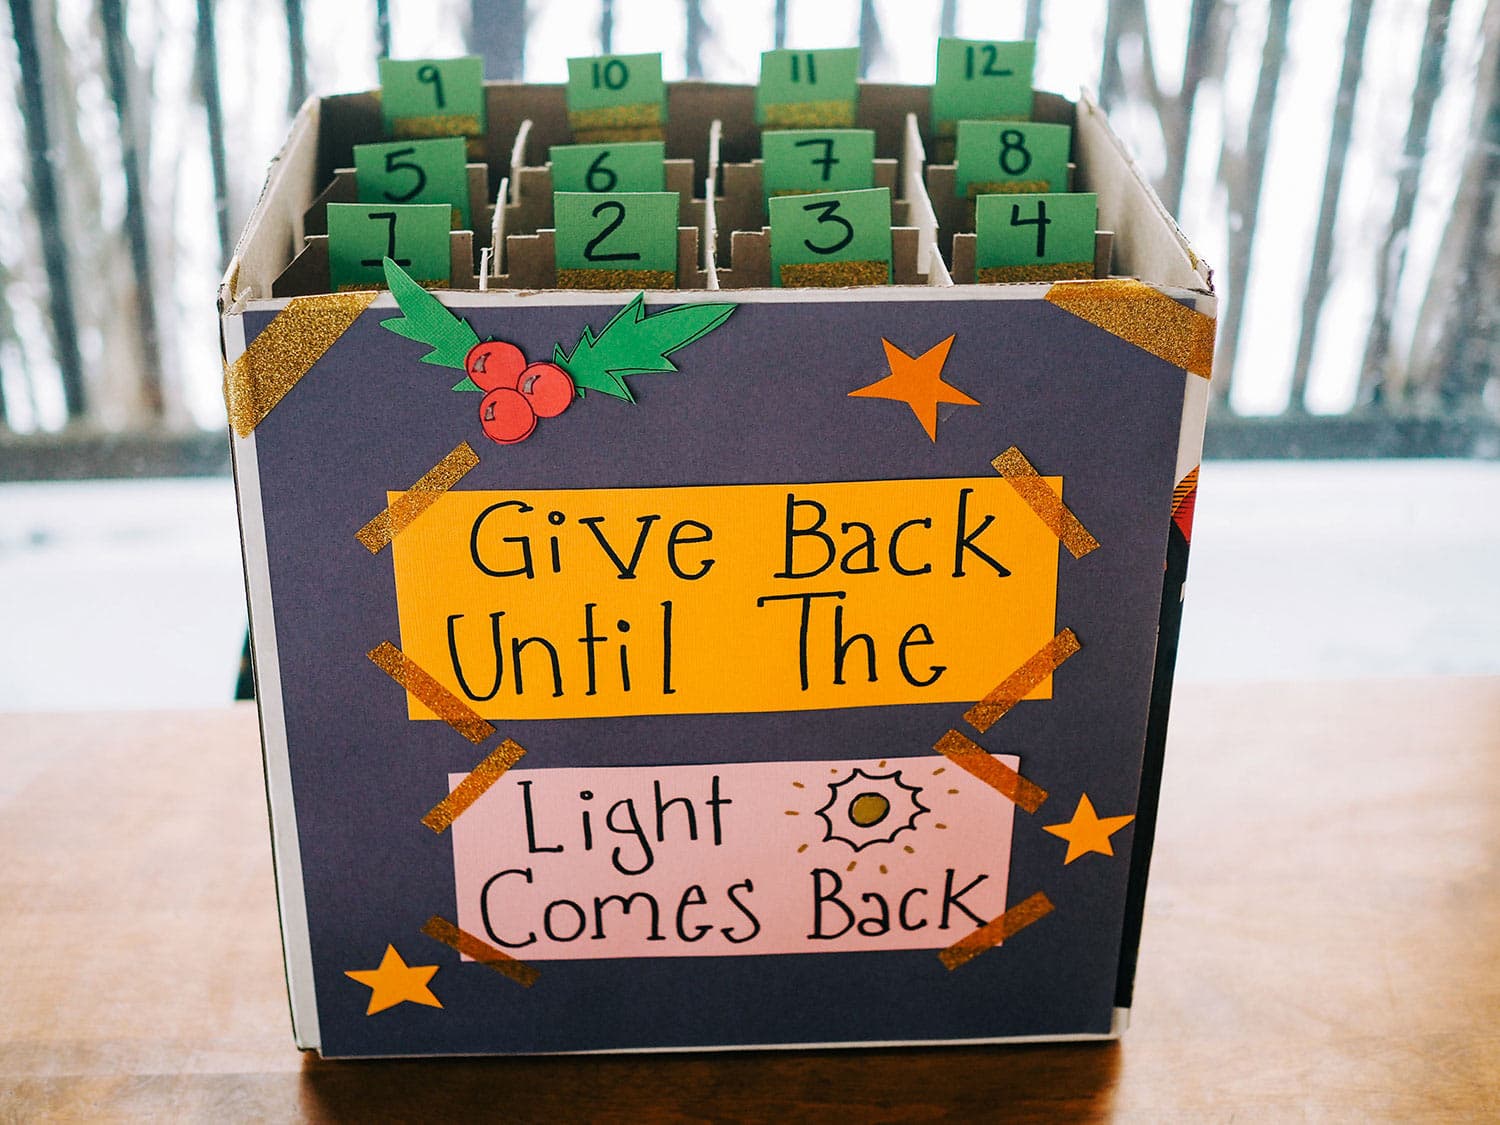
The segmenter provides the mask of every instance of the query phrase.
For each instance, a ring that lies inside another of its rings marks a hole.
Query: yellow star
[[[942,369],[955,336],[951,335],[915,359],[887,340],[882,339],[891,374],[883,379],[849,393],[849,397],[871,397],[906,402],[932,441],[936,441],[937,409],[940,402],[979,406],[979,402],[942,379]]]
[[[1098,817],[1088,796],[1083,794],[1071,821],[1064,824],[1044,826],[1044,830],[1068,841],[1068,849],[1064,861],[1065,865],[1090,852],[1096,852],[1109,856],[1115,855],[1109,837],[1134,820],[1134,815],[1130,815],[1102,818]]]
[[[430,990],[428,983],[438,970],[438,965],[408,966],[393,946],[388,944],[380,966],[372,970],[348,970],[345,975],[372,989],[366,1015],[372,1015],[404,1002],[442,1008],[442,1004]]]

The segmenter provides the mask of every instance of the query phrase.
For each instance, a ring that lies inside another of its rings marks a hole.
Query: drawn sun
[[[905,784],[899,770],[886,774],[868,774],[856,766],[848,776],[838,782],[829,782],[829,799],[816,813],[826,824],[825,841],[839,840],[857,852],[871,845],[891,842],[903,831],[915,828],[918,816],[931,811],[918,800],[921,787]]]

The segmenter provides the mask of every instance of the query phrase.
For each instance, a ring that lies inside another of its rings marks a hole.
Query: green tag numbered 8
[[[957,126],[956,165],[956,194],[962,199],[995,192],[1017,192],[1040,193],[1065,192],[1068,186],[1067,171],[1072,130],[1066,125],[991,121],[960,121]]]
[[[1097,196],[1091,193],[981,195],[976,200],[976,280],[980,282],[1040,282],[1092,277],[1094,272],[1095,230],[1097,223]]]
[[[677,278],[677,222],[679,202],[677,192],[637,193],[582,193],[554,192],[555,254],[558,287],[580,289],[674,289]]]
[[[1029,119],[1033,109],[1032,83],[1036,44],[1031,41],[1002,42],[943,38],[938,41],[936,77],[932,95],[933,130],[940,136],[952,137],[958,120]]]
[[[782,196],[769,199],[771,280],[772,287],[838,287],[891,284],[892,275],[891,200],[887,187],[864,190]]]
[[[445,204],[327,204],[327,214],[330,285],[332,291],[386,287],[382,259],[390,257],[418,283],[444,285],[450,284],[450,228],[452,208]]]
[[[659,192],[665,189],[665,145],[659,141],[552,146],[549,151],[553,192]]]
[[[441,136],[483,137],[487,131],[482,59],[478,55],[446,59],[395,60],[382,57],[378,62],[381,91],[381,109],[387,135],[396,138],[427,138]]]
[[[452,208],[454,229],[472,229],[468,185],[466,142],[462,137],[391,142],[353,146],[358,197],[361,203],[447,204]]]
[[[759,83],[756,92],[756,123],[771,128],[839,128],[853,126],[857,109],[859,56],[858,47],[805,51],[779,49],[762,53]]]
[[[660,140],[666,116],[666,87],[662,77],[661,54],[609,55],[568,59],[567,110],[575,142]]]
[[[875,134],[873,130],[832,129],[816,130],[769,131],[762,135],[764,193],[767,197],[798,192],[859,190],[874,187]]]

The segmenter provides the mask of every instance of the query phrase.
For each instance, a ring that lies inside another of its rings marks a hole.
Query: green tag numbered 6
[[[772,287],[837,287],[891,284],[892,276],[891,200],[888,188],[782,196],[769,199],[771,280]]]
[[[799,192],[869,189],[874,186],[875,135],[873,130],[832,129],[818,130],[767,131],[762,136],[764,194],[768,197]]]
[[[759,83],[756,92],[756,123],[771,128],[846,128],[854,125],[857,107],[859,58],[858,47],[804,51],[780,49],[762,53]]]
[[[553,192],[661,192],[665,186],[665,145],[659,141],[553,146],[549,149]]]
[[[395,60],[382,57],[378,63],[381,88],[381,109],[387,135],[396,138],[426,138],[442,136],[461,136],[479,139],[487,132],[482,60],[478,55],[446,59]]]
[[[679,202],[677,192],[635,193],[580,193],[554,192],[555,254],[558,287],[580,289],[675,288],[677,278],[677,222]]]
[[[1036,44],[1031,41],[1001,42],[942,38],[938,43],[936,78],[932,95],[933,126],[937,136],[952,137],[958,120],[1029,119],[1033,108],[1032,82]]]
[[[450,228],[452,208],[445,204],[327,204],[330,287],[332,291],[386,287],[382,260],[388,256],[420,284],[450,284]]]
[[[1068,187],[1067,170],[1072,130],[1066,125],[991,121],[962,121],[957,124],[956,193],[962,199],[995,192],[1019,192],[1040,193],[1065,192]]]
[[[391,142],[353,146],[358,196],[361,203],[447,204],[453,209],[455,229],[472,229],[466,160],[466,142],[462,137]]]
[[[976,201],[976,280],[980,282],[1039,282],[1093,277],[1098,197],[1092,193],[1048,194],[1000,194],[979,196]]]
[[[666,115],[666,87],[662,77],[661,54],[609,55],[568,59],[567,108],[574,141],[582,142],[661,140]]]

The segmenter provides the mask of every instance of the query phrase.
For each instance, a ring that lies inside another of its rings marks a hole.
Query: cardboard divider
[[[951,244],[951,283],[960,285],[981,284],[976,279],[976,235],[972,232],[961,231],[954,234]],[[1092,278],[1105,278],[1110,276],[1111,259],[1114,237],[1111,231],[1096,230]]]
[[[274,281],[269,294],[273,297],[292,297],[330,292],[328,240],[325,234],[308,236],[302,250]],[[450,283],[445,288],[460,290],[474,290],[479,288],[479,279],[476,272],[473,231],[450,231]],[[360,288],[384,288],[372,285]]]
[[[731,261],[733,269],[716,268],[717,287],[724,289],[766,288],[771,286],[770,261],[770,228],[766,227],[758,231],[733,231],[731,235]],[[892,226],[892,285],[921,285],[936,284],[918,266],[919,253],[922,241],[921,233],[916,227]]]
[[[723,187],[724,194],[714,202],[722,233],[737,230],[756,230],[768,224],[769,220],[763,184],[763,161],[758,158],[750,162],[724,165],[719,170]],[[898,162],[893,159],[876,158],[875,163],[874,187],[884,187],[891,190],[893,204],[901,197],[898,181]],[[727,243],[721,243],[717,250],[722,254],[728,249]]]
[[[304,213],[303,224],[304,235],[327,235],[327,203],[359,203],[354,168],[343,168],[335,171],[333,178],[314,200]],[[490,212],[492,205],[489,189],[488,166],[482,163],[470,163],[466,166],[470,214],[475,234],[489,230],[492,219]]]
[[[516,234],[531,234],[553,226],[553,194],[550,165],[521,167],[517,170],[515,182],[518,186],[513,201],[506,204],[505,229]],[[693,161],[685,159],[669,159],[664,162],[666,175],[665,190],[678,193],[679,199],[679,225],[691,225],[702,229],[704,201],[693,196]]]
[[[505,260],[508,272],[491,276],[485,283],[486,290],[537,290],[557,288],[557,274],[555,262],[555,230],[543,229],[531,234],[507,234]],[[700,229],[694,226],[678,227],[677,289],[702,290],[710,288],[708,270],[700,266]],[[627,285],[621,289],[636,289],[640,287]]]

